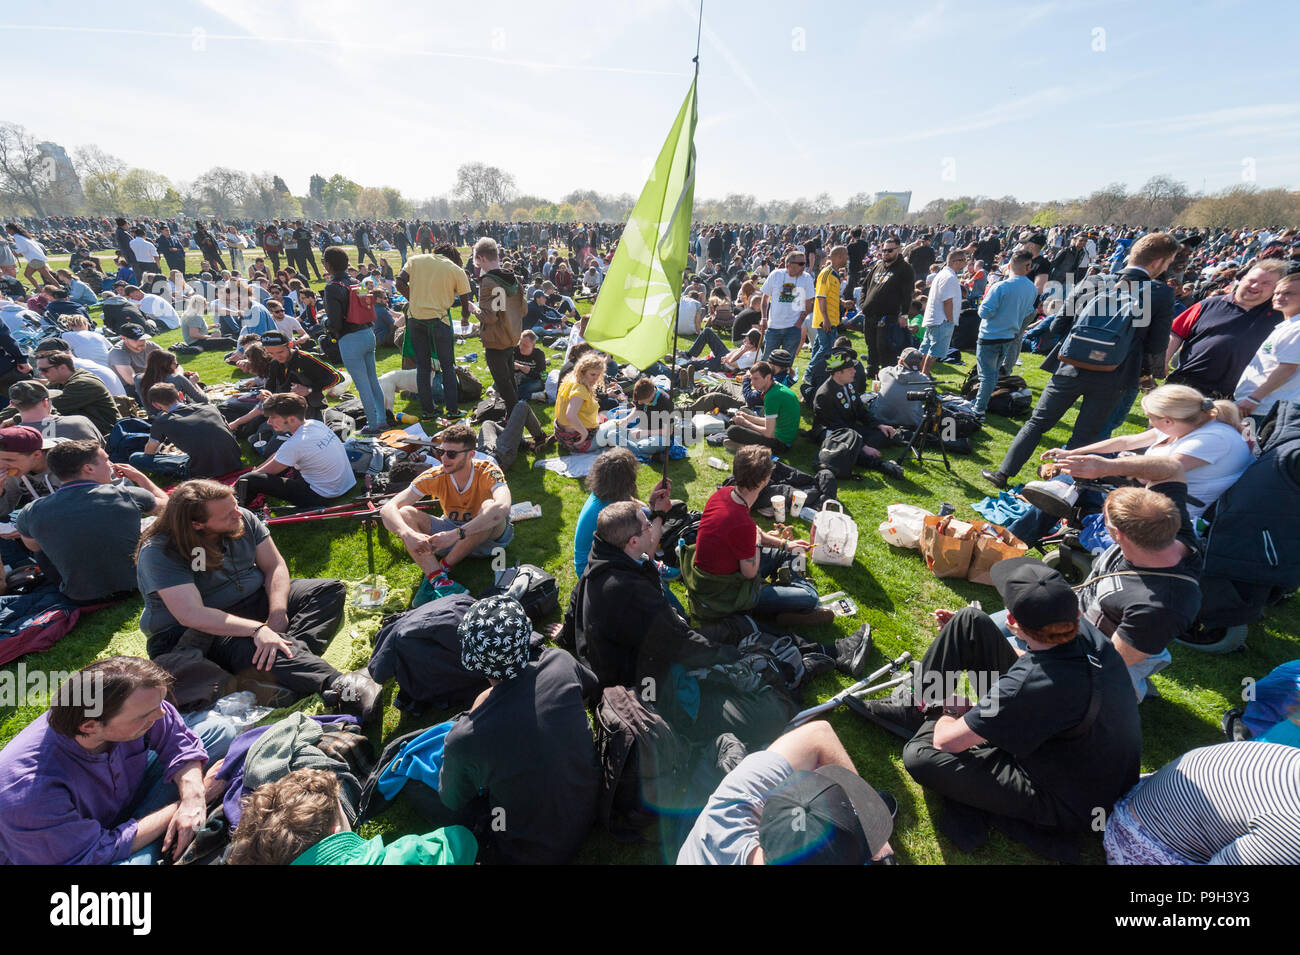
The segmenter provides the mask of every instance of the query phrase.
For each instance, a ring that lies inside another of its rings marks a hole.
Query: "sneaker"
[[[727,439],[722,442],[722,447],[729,452],[735,453],[745,446],[744,444]]]
[[[898,462],[894,461],[881,460],[876,469],[887,477],[897,480],[902,480],[905,476],[904,471],[902,467]]]
[[[986,469],[982,469],[980,473],[983,478],[997,488],[1003,490],[1007,488],[1008,484],[1007,476],[1000,471]]]
[[[1034,480],[1026,483],[1020,493],[1029,503],[1050,516],[1063,519],[1069,517],[1079,494],[1078,487],[1059,481],[1048,481]]]
[[[658,561],[658,569],[661,580],[672,581],[681,578],[681,570],[677,567],[672,567]]]
[[[541,440],[534,442],[533,453],[538,456],[542,456],[553,447],[556,445],[557,440],[554,433],[547,433]]]
[[[905,684],[896,688],[888,699],[858,701],[862,705],[854,707],[860,714],[883,729],[905,740],[910,740],[920,729],[925,722],[925,714],[917,708],[912,697],[911,688]]]
[[[421,582],[412,599],[412,608],[417,607],[436,599],[456,593],[466,592],[467,588],[450,578],[444,570],[433,577],[426,576]]]
[[[465,418],[468,413],[464,411],[457,411],[453,412],[446,412],[442,417],[451,422],[457,421]]]
[[[866,661],[872,649],[871,625],[864,624],[853,634],[835,641],[835,663],[838,670],[856,680],[861,679],[866,671]]]
[[[363,436],[370,437],[377,436],[384,433],[389,429],[385,426],[369,426],[362,429],[359,434]]]

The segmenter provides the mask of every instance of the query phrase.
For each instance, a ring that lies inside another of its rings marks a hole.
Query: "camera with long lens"
[[[936,390],[934,387],[915,390],[910,390],[906,392],[907,401],[924,402],[924,407],[926,411],[938,410],[941,404]]]

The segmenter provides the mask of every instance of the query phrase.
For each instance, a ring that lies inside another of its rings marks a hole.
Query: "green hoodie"
[[[471,831],[462,826],[449,826],[423,835],[413,834],[404,835],[385,848],[381,835],[367,841],[354,832],[341,832],[330,835],[295,859],[291,865],[472,865],[477,855],[477,842]]]

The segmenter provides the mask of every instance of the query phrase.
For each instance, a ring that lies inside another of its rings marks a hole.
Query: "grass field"
[[[955,608],[977,598],[989,612],[1002,606],[994,588],[933,578],[916,551],[892,549],[875,531],[890,503],[910,501],[936,512],[941,502],[953,502],[960,517],[973,517],[969,505],[989,494],[978,470],[1000,459],[1020,422],[991,416],[971,455],[952,458],[953,473],[946,473],[939,462],[906,466],[906,480],[887,483],[874,472],[859,482],[841,482],[841,500],[859,525],[858,552],[852,568],[812,567],[820,592],[845,591],[860,605],[859,613],[805,634],[827,643],[869,621],[876,635],[872,669],[906,649],[919,658],[935,633],[928,612],[939,607]],[[1227,656],[1209,656],[1178,644],[1172,648],[1173,665],[1153,678],[1160,695],[1141,704],[1144,735],[1143,771],[1151,771],[1188,749],[1222,740],[1218,722],[1223,711],[1239,702],[1244,678],[1260,678],[1276,665],[1300,655],[1300,619],[1295,602],[1287,602],[1251,629],[1246,650]],[[1044,859],[997,834],[977,854],[963,854],[936,833],[932,816],[939,804],[916,786],[901,766],[901,742],[844,711],[831,718],[861,774],[878,788],[892,790],[900,801],[893,846],[906,864],[1042,863]],[[586,494],[579,482],[530,467],[533,458],[522,454],[509,476],[514,500],[540,504],[543,517],[518,523],[509,559],[542,565],[558,578],[563,602],[575,582],[572,566],[572,531]],[[275,529],[275,538],[295,577],[329,576],[356,581],[366,574],[366,537],[362,530],[341,520]],[[84,617],[70,636],[48,651],[23,658],[28,670],[70,670],[111,654],[144,654],[144,639],[137,626],[141,603],[138,598]],[[668,468],[674,495],[701,509],[722,474],[704,464],[715,451],[700,444]],[[378,617],[350,614],[326,655],[340,670],[365,664]],[[418,571],[394,538],[376,535],[376,567],[405,600],[418,580]],[[590,837],[578,861],[592,863],[659,861],[655,850],[630,849],[597,832]],[[396,688],[389,686],[384,723],[375,743],[446,717],[432,713],[418,723],[407,720],[390,703]],[[368,829],[397,835],[426,828],[400,803]],[[32,706],[0,709],[0,745],[7,741],[42,710]],[[234,376],[217,354],[204,354],[185,361],[208,385]],[[474,592],[489,584],[491,573],[487,562],[470,561],[456,575]],[[810,695],[822,701],[849,681],[834,673],[818,679]],[[477,339],[457,348],[458,354],[479,353],[471,369],[485,384],[490,382]],[[809,471],[816,448],[803,440],[789,458],[794,465]],[[1037,393],[1048,378],[1028,355],[1021,371]],[[938,370],[941,383],[954,391],[966,367],[942,366]],[[379,373],[400,367],[400,357],[390,348],[380,350]],[[644,500],[659,475],[643,467],[639,486]],[[1089,862],[1103,862],[1099,838],[1089,842],[1085,857]],[[1057,445],[1067,440],[1072,414],[1049,437]],[[179,341],[179,331],[158,337],[163,346]],[[536,405],[544,423],[550,424],[551,408]],[[1129,432],[1145,425],[1134,415],[1125,427]],[[320,708],[315,697],[298,708]],[[398,268],[397,253],[385,254]],[[797,363],[806,366],[806,350]]]

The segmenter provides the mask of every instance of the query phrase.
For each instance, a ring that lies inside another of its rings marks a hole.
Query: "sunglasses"
[[[440,458],[447,458],[454,459],[460,455],[472,453],[469,449],[460,449],[432,448],[431,453]]]

